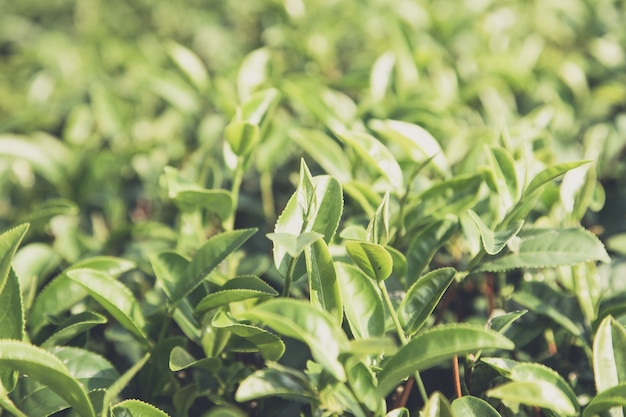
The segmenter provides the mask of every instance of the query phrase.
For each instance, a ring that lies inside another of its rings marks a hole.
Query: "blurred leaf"
[[[109,417],[110,413],[109,409],[112,402],[119,396],[122,391],[142,368],[150,358],[150,353],[147,353],[123,374],[112,384],[109,387],[106,391],[102,401],[102,408],[101,417]]]
[[[374,375],[366,364],[362,362],[358,362],[352,366],[348,367],[347,372],[348,381],[352,391],[358,401],[366,406],[369,410],[374,412],[379,408],[381,400],[376,394],[376,381]]]
[[[242,122],[234,121],[226,127],[225,134],[226,139],[232,150],[237,156],[244,156],[249,154],[261,139],[259,126],[246,122]]]
[[[266,235],[270,240],[284,249],[290,256],[294,258],[300,255],[308,247],[318,240],[323,238],[323,234],[312,232],[305,232],[300,234],[282,233],[269,233]]]
[[[610,259],[603,245],[596,237],[586,230],[581,228],[570,228],[566,229],[532,229],[521,231],[518,235],[522,241],[516,251],[483,263],[477,270],[482,271],[504,271],[517,268],[545,268],[563,265],[571,265],[582,262],[595,261],[610,262]]]
[[[489,328],[495,331],[504,332],[513,322],[517,320],[529,311],[527,310],[520,310],[496,316],[491,318],[488,323],[488,328]]]
[[[557,305],[555,305],[554,300],[550,301],[546,299],[543,299],[527,291],[520,291],[512,294],[512,299],[517,303],[527,308],[534,313],[548,317],[568,331],[573,335],[580,336],[583,331],[565,312],[561,311]]]
[[[336,141],[331,138],[321,131],[301,128],[292,128],[288,133],[290,138],[299,146],[318,164],[329,174],[336,178],[343,184],[349,182],[352,177],[350,169],[351,165],[343,150]]]
[[[433,311],[454,279],[456,271],[452,268],[444,268],[432,271],[421,277],[410,287],[398,308],[398,317],[403,327],[408,335],[414,334],[421,328]]]
[[[237,91],[240,100],[245,101],[253,93],[261,87],[267,80],[267,72],[271,57],[270,50],[266,48],[260,48],[249,53],[244,59],[239,67],[239,71],[237,79]]]
[[[480,350],[495,349],[512,350],[515,346],[511,341],[499,333],[465,325],[456,324],[452,325],[439,326],[419,334],[403,347],[393,356],[382,364],[383,369],[378,375],[378,394],[385,396],[390,392],[404,379],[416,371],[427,369],[451,358],[456,355],[462,355]]]
[[[184,46],[173,41],[169,41],[166,45],[167,52],[176,64],[202,93],[208,89],[210,81],[208,73],[206,68],[198,56],[189,49]]]
[[[340,139],[356,151],[365,166],[376,171],[388,180],[389,185],[398,192],[402,191],[404,186],[403,174],[401,169],[391,152],[378,140],[367,133],[354,131],[346,131],[344,132],[336,132]]]
[[[383,301],[374,282],[359,269],[353,265],[342,263],[336,263],[335,266],[338,280],[343,297],[346,301],[344,307],[346,318],[351,331],[356,339],[366,339],[370,337],[383,337],[385,328]]]
[[[8,276],[5,282],[4,288],[0,293],[0,339],[7,339],[22,340],[25,338],[24,317],[24,310],[20,290],[19,281],[14,271],[11,267],[8,272]],[[11,391],[15,386],[17,378],[17,372],[7,368],[0,368],[0,383],[6,390]]]
[[[626,330],[623,325],[616,321],[613,317],[609,315],[602,320],[596,332],[593,342],[593,368],[596,386],[598,392],[602,392],[613,387],[626,382],[626,353],[623,348],[626,346]]]
[[[430,397],[420,412],[420,416],[425,417],[454,417],[450,404],[443,394],[439,392],[434,392]]]
[[[288,299],[280,299],[278,300],[271,300],[255,307],[241,314],[242,318],[260,322],[272,328],[277,332],[284,335],[301,341],[307,344],[314,359],[328,370],[334,376],[341,381],[345,380],[345,373],[342,365],[338,360],[339,353],[348,348],[348,342],[344,334],[334,318],[330,314],[304,302]]]
[[[525,198],[538,190],[547,183],[571,170],[590,162],[591,161],[577,161],[573,162],[569,162],[555,165],[545,169],[535,176],[525,189],[523,194]]]
[[[619,233],[621,234],[616,234],[610,237],[606,241],[606,245],[609,250],[614,252],[618,254],[626,256],[626,233]]]
[[[406,253],[407,257],[407,280],[409,285],[417,281],[425,268],[428,266],[435,253],[455,235],[458,229],[458,220],[454,217],[448,216],[429,225],[415,234]]]
[[[384,247],[378,244],[363,242],[349,241],[345,246],[348,253],[359,268],[371,278],[377,281],[382,281],[388,278],[392,272],[393,264],[393,260],[391,256]]]
[[[180,175],[179,171],[171,167],[166,166],[164,169],[168,190],[168,196],[175,201],[178,206],[184,211],[192,211],[202,207],[216,214],[220,219],[224,220],[231,214],[233,203],[231,194],[223,190],[208,190],[192,182],[187,180]]]
[[[410,417],[410,413],[408,409],[404,408],[397,408],[385,414],[385,417]]]
[[[0,365],[17,371],[22,374],[26,374],[31,378],[46,386],[58,395],[83,416],[88,417],[95,417],[95,412],[84,388],[69,372],[67,368],[60,359],[48,352],[31,344],[14,340],[0,340]]]

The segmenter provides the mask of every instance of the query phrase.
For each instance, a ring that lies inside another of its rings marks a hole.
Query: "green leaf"
[[[164,169],[168,192],[168,197],[174,200],[178,207],[183,211],[193,211],[202,208],[214,213],[222,220],[228,218],[232,211],[233,201],[231,193],[223,190],[206,189],[184,178],[177,169],[167,166]]]
[[[383,396],[387,395],[404,379],[416,371],[420,371],[428,368],[450,359],[456,355],[462,355],[480,350],[495,349],[511,350],[515,347],[513,342],[499,333],[466,325],[453,325],[439,326],[419,334],[406,344],[392,357],[382,364],[383,369],[378,376],[378,393]]]
[[[309,129],[295,128],[288,131],[289,137],[301,147],[318,164],[329,174],[338,179],[340,183],[344,184],[348,182],[353,178],[350,169],[351,164],[342,148],[337,142],[321,131]]]
[[[372,337],[383,337],[385,329],[385,315],[382,298],[374,282],[358,268],[352,265],[343,263],[336,263],[335,266],[339,283],[343,298],[350,301],[344,304],[344,311],[351,331],[356,339],[366,339]]]
[[[102,401],[102,412],[100,417],[110,417],[109,410],[111,404],[119,395],[132,379],[142,368],[150,358],[150,353],[146,353],[145,355],[123,374],[112,384],[110,386],[106,391]]]
[[[274,88],[267,89],[258,91],[251,95],[237,111],[235,118],[236,121],[244,121],[253,125],[259,126],[262,135],[267,126],[270,122],[275,111],[279,103],[281,96],[279,91]]]
[[[225,128],[225,137],[234,154],[238,156],[243,156],[247,155],[251,152],[261,139],[261,135],[259,127],[257,125],[246,122],[234,121]]]
[[[370,222],[367,229],[367,241],[373,243],[382,245],[386,245],[389,239],[389,191],[385,195],[374,216]]]
[[[351,366],[347,366],[347,373],[348,381],[353,392],[358,401],[366,406],[369,410],[374,412],[379,408],[381,399],[376,394],[376,383],[375,376],[366,364],[362,362],[358,362]]]
[[[7,281],[8,281],[12,262],[17,250],[29,227],[29,224],[22,224],[0,234],[0,294],[2,293]]]
[[[496,387],[487,391],[486,395],[506,401],[549,409],[555,412],[559,415],[565,415],[572,416],[577,415],[577,411],[567,395],[556,386],[548,382],[539,380],[539,381],[510,382]]]
[[[30,243],[20,248],[17,252],[13,260],[13,266],[18,277],[23,295],[25,311],[29,310],[36,295],[39,284],[49,277],[51,273],[58,269],[62,259],[52,246],[42,243]]]
[[[111,413],[113,417],[169,417],[168,414],[150,404],[137,400],[125,400],[111,407]]]
[[[50,351],[63,362],[71,376],[77,380],[90,393],[108,388],[119,376],[112,364],[103,357],[95,353],[82,349],[70,347],[56,347]],[[49,387],[41,384],[29,377],[20,378],[19,383],[13,397],[20,398],[16,405],[26,414],[30,416],[43,415],[50,415],[69,407],[68,403]]]
[[[328,312],[336,319],[338,323],[341,323],[343,318],[343,304],[339,285],[331,254],[327,245],[323,240],[317,240],[305,250],[306,264],[308,274],[310,299],[313,304]]]
[[[479,191],[483,181],[483,175],[461,175],[445,181],[437,183],[420,194],[412,200],[407,210],[404,218],[406,230],[410,232],[418,227],[433,221],[433,219],[440,219],[450,214],[458,216],[474,206],[477,200]]]
[[[503,332],[515,321],[521,317],[529,311],[527,310],[520,310],[496,316],[491,318],[488,323],[488,328],[489,328],[495,331]]]
[[[444,153],[440,145],[434,137],[427,131],[419,125],[396,120],[377,120],[375,119],[370,121],[369,125],[373,130],[387,139],[400,145],[412,161],[422,161],[432,158],[432,161],[438,172],[444,177],[450,177],[450,169]]]
[[[410,413],[408,409],[404,408],[397,408],[385,414],[385,417],[410,417]]]
[[[323,238],[323,234],[312,232],[305,232],[300,234],[284,233],[269,233],[266,235],[274,244],[279,246],[285,250],[292,258],[296,258],[298,256],[308,247],[318,240]]]
[[[403,190],[404,186],[403,173],[398,163],[391,152],[378,140],[367,133],[355,131],[345,131],[343,132],[337,132],[337,136],[344,142],[352,148],[362,160],[362,164],[373,169],[386,178],[391,187],[399,192]]]
[[[565,229],[533,229],[521,231],[518,236],[522,239],[516,251],[483,263],[477,270],[496,272],[519,268],[546,268],[564,265],[572,265],[583,262],[594,261],[610,262],[610,258],[601,242],[587,230],[580,228],[569,228]]]
[[[172,299],[177,286],[187,272],[187,269],[190,262],[187,258],[177,252],[165,251],[149,257],[157,280],[161,285],[168,298]]]
[[[217,372],[221,367],[221,359],[209,357],[198,360],[196,359],[183,348],[179,346],[175,346],[170,353],[169,362],[169,369],[175,372],[187,369],[192,367],[196,367],[207,370],[211,372]]]
[[[541,188],[542,186],[570,170],[591,162],[592,161],[576,161],[572,162],[562,163],[547,168],[537,174],[524,190],[524,198],[530,195]]]
[[[594,397],[592,399],[583,411],[582,417],[592,417],[598,415],[615,407],[626,407],[626,383],[623,383],[606,389],[600,392]],[[623,415],[623,409],[616,409],[617,413],[621,413]]]
[[[276,299],[263,303],[241,314],[241,318],[258,321],[270,327],[280,334],[299,340],[307,344],[314,359],[328,370],[334,376],[341,381],[345,381],[345,372],[338,358],[339,354],[348,347],[348,342],[343,332],[334,318],[329,313],[322,311],[310,304],[301,301],[289,299]]]
[[[0,294],[0,339],[6,339],[23,340],[25,335],[24,322],[24,312],[19,283],[19,281],[13,269],[10,268],[4,289]],[[17,372],[7,369],[0,368],[0,385],[2,385],[10,392],[16,384]]]
[[[606,244],[608,249],[616,253],[621,255],[626,256],[626,233],[621,233],[610,236],[606,241]]]
[[[139,304],[129,289],[120,282],[99,271],[88,269],[75,269],[67,273],[68,277],[82,285],[89,294],[93,298],[118,321],[119,324],[147,344],[148,340],[144,329],[145,325],[145,320]]]
[[[176,303],[196,288],[222,261],[236,250],[256,232],[256,229],[242,229],[219,234],[211,238],[202,246],[198,250],[187,267],[185,273],[178,277],[171,291],[171,299],[172,303]]]
[[[205,66],[199,57],[189,49],[173,41],[168,41],[166,45],[166,49],[170,57],[201,92],[207,91],[210,82],[209,75]]]
[[[454,417],[500,417],[500,414],[487,402],[479,398],[472,396],[464,396],[454,400],[451,405],[451,409]]]
[[[345,247],[349,255],[360,269],[368,276],[377,281],[382,281],[388,278],[392,272],[393,264],[393,259],[387,250],[381,245],[367,242],[360,242],[352,241],[346,243]]]
[[[544,299],[538,297],[529,292],[523,291],[525,292],[517,292],[512,295],[512,299],[517,303],[527,308],[534,313],[546,316],[550,318],[565,329],[574,335],[580,336],[583,331],[567,314],[559,310],[558,306],[548,302]]]
[[[235,394],[235,398],[239,403],[261,398],[277,396],[299,401],[312,402],[317,402],[317,396],[314,389],[305,374],[297,370],[286,367],[279,364],[269,362],[268,368],[257,371],[245,378],[240,384]]]
[[[262,300],[276,296],[279,293],[258,277],[250,275],[251,276],[242,276],[233,278],[227,281],[219,290],[208,295],[202,299],[194,309],[194,314],[202,314],[212,309],[232,303],[256,298]]]
[[[415,235],[407,251],[407,273],[409,285],[418,280],[422,272],[429,264],[435,253],[455,235],[458,229],[458,221],[456,217],[448,216],[429,225]]]
[[[241,323],[232,318],[229,314],[220,311],[214,317],[211,323],[214,327],[225,329],[248,342],[252,348],[248,347],[244,348],[240,347],[231,347],[231,351],[252,352],[260,351],[265,360],[276,361],[280,359],[285,351],[285,346],[281,339],[275,335],[255,326]]]
[[[59,324],[59,329],[41,344],[41,347],[47,348],[63,344],[69,341],[78,335],[100,324],[103,324],[107,322],[107,318],[97,313],[86,311],[71,316]]]
[[[443,394],[439,392],[434,392],[430,397],[420,412],[420,417],[454,417],[450,404]]]
[[[512,368],[510,378],[516,382],[545,382],[557,388],[559,392],[558,399],[562,398],[563,393],[569,402],[569,405],[563,407],[565,400],[562,405],[559,401],[560,410],[550,407],[546,407],[558,412],[574,409],[574,414],[578,414],[580,408],[578,402],[576,395],[568,383],[554,370],[538,363],[519,363]]]
[[[522,227],[524,222],[520,220],[507,227],[503,230],[495,232],[492,231],[473,210],[469,210],[468,213],[470,217],[474,222],[480,231],[483,247],[486,253],[490,255],[495,255],[502,251],[510,240],[517,236]]]
[[[409,289],[398,308],[398,317],[407,334],[411,335],[416,333],[426,321],[437,305],[445,292],[454,279],[456,271],[452,268],[443,268],[431,272],[418,279]]]
[[[611,316],[607,316],[602,321],[598,327],[593,342],[593,369],[597,391],[601,392],[618,385],[626,382],[626,352],[624,348],[626,345],[626,330],[622,324],[618,322]]]
[[[505,213],[520,199],[520,193],[517,172],[513,158],[507,150],[501,147],[491,146],[488,152],[489,161],[494,183],[491,188],[495,192],[497,197],[500,201],[501,212]]]
[[[66,366],[57,357],[42,349],[28,343],[12,340],[0,340],[0,365],[15,370],[22,374],[26,374],[33,379],[49,388],[62,398],[82,416],[87,417],[95,417],[95,412],[84,387],[70,374]]]
[[[35,334],[48,323],[48,317],[56,317],[74,305],[88,294],[85,288],[75,281],[70,279],[67,275],[70,270],[83,268],[96,270],[111,276],[116,276],[131,269],[135,266],[133,262],[119,258],[109,257],[94,257],[76,263],[54,278],[37,296],[29,312],[27,323]]]

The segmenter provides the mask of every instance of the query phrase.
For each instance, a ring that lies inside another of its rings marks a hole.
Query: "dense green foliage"
[[[626,226],[626,4],[605,0],[489,1],[337,0],[139,1],[0,0],[0,416],[339,416],[624,416],[626,401]]]

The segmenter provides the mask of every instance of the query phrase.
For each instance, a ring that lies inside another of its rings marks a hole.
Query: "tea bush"
[[[626,112],[625,5],[603,0],[473,2],[357,0],[199,2],[69,0],[0,2],[0,346],[0,416],[378,416],[623,416],[626,403],[626,287],[621,280],[626,264]]]

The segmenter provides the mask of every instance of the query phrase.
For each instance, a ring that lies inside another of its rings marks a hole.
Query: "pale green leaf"
[[[456,271],[452,268],[442,268],[431,272],[421,277],[410,287],[398,308],[398,317],[407,334],[411,335],[417,332],[426,321],[437,305],[447,289],[454,279]]]
[[[329,174],[338,179],[340,183],[344,184],[350,181],[352,177],[350,169],[351,164],[340,145],[337,142],[321,131],[309,129],[295,128],[288,131],[289,137],[311,157],[318,164]]]
[[[506,401],[515,403],[544,408],[551,410],[562,416],[573,416],[577,415],[577,411],[567,395],[556,386],[546,381],[529,381],[519,382],[515,381],[500,385],[487,391],[486,395]]]
[[[626,352],[624,348],[626,345],[626,330],[623,325],[616,321],[613,317],[609,315],[602,320],[595,334],[593,345],[593,367],[596,386],[598,393],[618,385],[626,382]]]
[[[530,195],[541,188],[545,184],[573,169],[588,163],[591,161],[575,161],[573,162],[562,163],[547,168],[542,171],[533,178],[524,191],[524,198]]]
[[[362,163],[375,170],[381,175],[386,178],[390,186],[395,190],[399,192],[403,190],[404,184],[403,173],[398,163],[391,152],[387,149],[383,143],[367,133],[355,131],[345,131],[337,134],[340,139],[355,150],[355,151],[362,160]]]
[[[374,216],[369,223],[367,230],[367,241],[373,243],[382,245],[386,245],[389,239],[389,191],[385,195]]]
[[[166,45],[167,52],[176,64],[201,92],[208,90],[210,80],[209,75],[205,66],[197,55],[189,49],[184,46],[173,41],[169,41]]]
[[[64,344],[80,334],[85,332],[98,325],[106,323],[107,319],[101,315],[90,311],[86,311],[71,316],[59,324],[58,330],[44,341],[41,345],[41,347],[50,347]]]
[[[600,392],[594,397],[592,399],[583,411],[582,417],[591,417],[599,415],[607,410],[613,415],[623,415],[623,408],[626,407],[626,383],[622,383],[620,384],[606,389]]]
[[[259,142],[261,138],[261,133],[258,126],[248,122],[234,121],[225,128],[225,137],[232,151],[238,156],[245,156],[249,154]]]
[[[29,224],[22,224],[0,234],[0,292],[1,294],[6,283],[9,278],[12,262],[17,250],[29,227]]]
[[[197,360],[183,348],[179,346],[175,346],[170,353],[169,362],[169,369],[175,372],[194,367],[205,369],[211,372],[217,372],[221,367],[221,359],[209,357]]]
[[[521,310],[499,315],[491,318],[488,323],[488,328],[489,328],[495,331],[504,332],[513,322],[517,320],[529,311],[527,310]]]
[[[312,232],[305,232],[300,234],[284,233],[269,233],[265,235],[275,244],[283,248],[290,256],[294,258],[298,256],[308,247],[316,241],[323,238],[323,234]]]
[[[215,214],[221,219],[226,219],[231,214],[233,203],[231,194],[225,190],[211,189],[206,189],[184,178],[179,171],[167,165],[164,169],[168,192],[168,197],[174,200],[178,207],[184,211],[192,211],[201,208]]]
[[[106,391],[102,401],[102,412],[100,417],[110,417],[109,411],[111,403],[116,399],[133,378],[143,367],[150,358],[151,354],[147,353],[115,381]]]
[[[510,350],[514,348],[514,343],[502,335],[496,332],[466,325],[455,324],[453,325],[439,326],[419,334],[403,347],[393,356],[382,364],[383,369],[378,375],[378,387],[377,392],[381,395],[386,396],[403,380],[416,371],[424,370],[450,359],[456,355],[462,355],[480,350],[499,349]]]
[[[16,370],[21,374],[26,374],[33,379],[49,388],[62,398],[82,416],[87,417],[95,417],[95,412],[85,389],[75,378],[71,376],[66,366],[54,355],[42,349],[28,343],[12,340],[0,340],[0,365],[7,368]]]
[[[358,267],[371,278],[377,281],[382,281],[388,278],[392,272],[393,264],[393,260],[391,256],[383,246],[374,243],[350,241],[345,246],[348,253]]]
[[[420,412],[420,417],[454,417],[452,411],[450,404],[443,394],[439,392],[434,392],[430,397]]]

